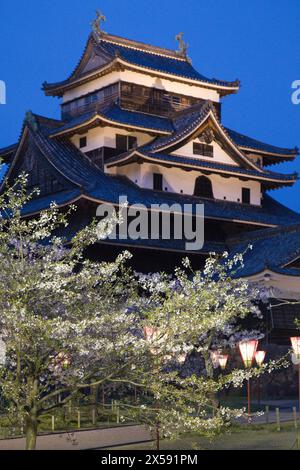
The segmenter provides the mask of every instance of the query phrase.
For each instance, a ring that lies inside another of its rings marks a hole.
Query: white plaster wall
[[[156,77],[152,77],[146,74],[132,71],[119,71],[117,72],[112,72],[102,77],[100,77],[90,82],[68,91],[63,95],[63,103],[75,99],[84,95],[100,89],[118,81],[123,81],[136,84],[180,94],[197,98],[218,102],[220,101],[220,97],[217,91],[208,89],[200,86],[201,85],[189,85],[185,83],[177,82],[163,78]]]
[[[294,276],[286,276],[279,274],[267,270],[264,272],[247,279],[251,282],[258,283],[263,286],[271,290],[274,288],[276,293],[277,288],[281,293],[280,297],[282,298],[295,299],[300,300],[300,284],[299,277]],[[264,274],[270,276],[270,280],[265,282],[264,278]],[[299,275],[300,277],[300,268],[299,270]]]
[[[87,152],[105,146],[107,147],[116,148],[116,134],[128,135],[136,137],[139,146],[144,145],[153,139],[153,137],[145,133],[137,132],[128,132],[125,130],[107,126],[105,127],[97,127],[90,130],[85,134],[81,135],[76,135],[72,136],[71,140],[79,149],[79,141],[83,136],[87,136],[87,146],[80,150]]]
[[[185,171],[179,168],[173,168],[167,169],[158,164],[146,163],[141,164],[130,164],[125,166],[106,170],[112,174],[118,174],[125,175],[141,187],[151,189],[153,189],[153,173],[161,173],[163,176],[163,187],[164,191],[174,192],[180,194],[193,195],[194,191],[196,177],[201,176],[201,172],[195,171]],[[225,197],[227,201],[238,202],[242,200],[242,187],[251,189],[251,204],[256,205],[261,205],[261,186],[259,182],[251,181],[243,182],[236,178],[224,178],[220,175],[213,174],[208,177],[212,182],[214,197],[223,201]]]
[[[214,157],[207,157],[193,154],[193,142],[199,143],[198,139],[189,142],[182,147],[171,153],[180,156],[185,156],[189,157],[196,158],[203,160],[212,161],[216,162],[229,164],[237,166],[239,165],[221,148],[221,146],[215,141],[211,144],[214,148]]]

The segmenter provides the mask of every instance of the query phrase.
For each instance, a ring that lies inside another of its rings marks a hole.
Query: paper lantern
[[[229,356],[228,355],[220,354],[218,357],[219,364],[222,370],[225,370],[227,365]]]
[[[264,362],[266,356],[266,352],[264,351],[257,351],[255,354],[255,359],[258,366],[262,366],[262,365]]]
[[[245,366],[246,368],[250,368],[252,365],[258,345],[258,341],[256,340],[249,340],[247,341],[242,341],[239,345],[240,352]]]
[[[298,360],[300,359],[300,337],[290,337],[293,349],[295,355]]]

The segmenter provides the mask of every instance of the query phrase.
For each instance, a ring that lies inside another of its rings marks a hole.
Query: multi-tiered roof
[[[6,180],[11,181],[22,169],[32,175],[32,184],[36,184],[36,174],[43,175],[41,183],[45,186],[40,196],[30,202],[24,210],[24,215],[32,215],[46,208],[54,200],[61,208],[71,203],[84,203],[96,204],[103,202],[118,204],[119,196],[126,195],[129,203],[141,203],[150,209],[152,204],[182,204],[204,202],[206,220],[235,227],[234,235],[229,233],[221,240],[207,239],[202,252],[230,250],[234,253],[245,248],[251,242],[255,248],[247,254],[247,261],[243,275],[252,276],[266,269],[295,276],[300,275],[295,263],[300,256],[300,215],[286,208],[266,194],[266,190],[293,185],[297,179],[297,174],[284,174],[270,171],[266,166],[294,159],[298,154],[298,148],[285,149],[264,143],[224,127],[221,121],[221,106],[217,97],[222,97],[239,91],[239,83],[207,78],[195,70],[186,54],[148,45],[100,32],[89,36],[84,52],[77,67],[66,80],[52,84],[44,83],[43,88],[47,96],[63,97],[63,118],[59,120],[48,119],[31,113],[27,114],[19,141],[16,145],[1,150],[0,155],[9,165]],[[164,168],[178,168],[187,172],[196,170],[199,174],[214,175],[261,183],[263,196],[260,204],[244,204],[225,200],[207,199],[191,195],[159,191],[141,187],[122,174],[111,174],[111,170],[135,163],[153,163]],[[156,113],[139,98],[137,109],[128,93],[128,84],[115,86],[98,95],[81,108],[82,97],[78,91],[88,84],[92,87],[85,96],[96,95],[92,84],[115,72],[136,73],[155,79],[172,81],[178,85],[199,87],[210,93],[210,99],[190,97],[181,98],[180,94],[162,95],[162,91],[157,89],[161,112]],[[83,135],[92,129],[101,129],[106,127],[120,129],[127,132],[140,132],[149,135],[148,143],[135,146],[127,151],[110,155],[104,159],[104,167],[100,168],[87,153],[74,144],[73,136]],[[232,158],[232,164],[201,158],[180,155],[180,149],[194,138],[213,140]],[[145,248],[184,252],[184,244],[174,240],[144,240],[131,243]],[[273,243],[282,244],[279,251],[273,251]],[[89,222],[83,216],[81,223]],[[73,102],[77,107],[74,115]]]

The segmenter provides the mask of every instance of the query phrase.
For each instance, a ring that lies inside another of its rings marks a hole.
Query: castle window
[[[153,189],[158,191],[162,191],[163,187],[163,176],[161,174],[155,173],[153,175]]]
[[[212,184],[209,178],[208,178],[204,176],[201,176],[196,179],[194,193],[195,196],[207,198],[213,198],[213,193]]]
[[[81,138],[80,137],[79,143],[79,147],[80,149],[86,147],[87,145],[87,138],[86,136]]]
[[[242,188],[242,203],[246,204],[250,204],[251,200],[251,192],[249,188]]]
[[[137,147],[137,138],[132,136],[128,136],[128,149],[132,149],[136,147]]]
[[[119,135],[118,133],[116,136],[116,147],[117,149],[122,151],[125,152],[136,147],[137,145],[137,138],[133,136]]]
[[[209,145],[201,143],[194,142],[193,145],[193,152],[195,155],[199,155],[209,157],[213,157],[214,155],[214,149],[212,145]]]

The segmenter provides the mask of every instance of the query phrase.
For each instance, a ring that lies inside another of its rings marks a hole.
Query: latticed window
[[[124,152],[134,148],[137,146],[137,138],[133,136],[121,135],[117,134],[116,137],[116,148],[119,150],[124,151]]]
[[[193,152],[195,155],[199,155],[209,157],[213,157],[214,155],[214,147],[211,145],[209,145],[201,143],[194,142],[193,145]]]
[[[213,191],[212,184],[209,178],[208,178],[204,176],[201,176],[196,179],[195,186],[194,195],[200,197],[209,198],[213,198]]]

